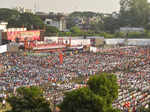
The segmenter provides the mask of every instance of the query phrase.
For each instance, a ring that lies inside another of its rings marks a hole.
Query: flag
[[[63,64],[63,54],[61,53],[59,53],[59,56],[60,64]]]

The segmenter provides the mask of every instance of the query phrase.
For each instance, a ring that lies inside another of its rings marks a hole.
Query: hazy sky
[[[16,6],[24,6],[25,8],[29,8],[34,9],[35,3],[35,1],[36,1],[36,4],[37,10],[39,6],[40,11],[44,11],[49,12],[51,11],[56,12],[64,12],[66,13],[76,11],[90,11],[99,12],[110,13],[114,11],[118,11],[120,7],[119,6],[119,2],[120,0],[4,0],[0,0],[0,8],[12,8]]]

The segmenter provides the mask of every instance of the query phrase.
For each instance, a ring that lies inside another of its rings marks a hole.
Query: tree
[[[129,10],[130,6],[129,7],[130,3],[130,0],[120,0],[120,10],[121,12]]]
[[[113,74],[106,73],[102,73],[91,77],[90,78],[88,82],[88,85],[91,90],[92,91],[97,95],[98,95],[103,98],[106,99],[108,107],[109,105],[110,107],[112,103],[116,98],[117,100],[118,94],[118,88],[117,79],[115,75]]]
[[[19,12],[17,11],[5,8],[1,8],[0,11],[0,16],[1,14],[0,18],[0,21],[7,21],[7,23],[10,19],[17,20],[17,19],[19,16]]]
[[[17,23],[19,27],[23,26],[28,28],[29,29],[43,29],[44,28],[44,24],[42,20],[40,19],[41,18],[31,13],[22,13],[21,15],[20,13],[20,18],[17,22]]]
[[[76,24],[74,17],[68,17],[66,22],[66,26],[68,30],[69,29],[75,26]]]
[[[58,34],[59,37],[70,36],[72,35],[71,32],[59,32],[59,36]]]
[[[90,17],[100,16],[101,14],[89,11],[82,12],[76,11],[72,13],[68,16],[73,17],[81,17],[90,18],[88,17],[92,18]]]
[[[52,26],[46,26],[46,27],[45,31],[46,29],[45,35],[48,36],[52,36],[57,35],[57,34],[59,31],[56,27]]]
[[[123,26],[141,27],[145,27],[146,23],[147,25],[149,21],[149,14],[150,16],[149,10],[150,12],[150,6],[148,2],[148,0],[121,0],[120,3],[121,8],[120,9],[120,25]]]
[[[79,27],[75,26],[71,28],[70,31],[73,35],[78,36],[83,34],[81,33],[83,33]]]
[[[104,31],[104,25],[103,21],[98,21],[100,22],[91,24],[91,28],[90,29],[94,32],[98,34],[99,33],[103,31]]]
[[[8,26],[9,28],[16,27],[23,27],[23,26],[28,28],[29,29],[42,29],[44,28],[44,24],[42,20],[41,21],[40,17],[35,15],[31,13],[19,13],[18,11],[10,9],[3,8],[1,9],[0,10],[0,21],[4,21],[8,22]]]
[[[105,18],[104,19],[104,31],[112,33],[116,32],[114,31],[118,29],[119,29],[118,19],[111,17],[113,16],[109,16]]]
[[[8,26],[9,27],[13,26],[16,27],[16,24],[15,24],[18,20],[20,16],[20,13],[17,11],[5,8],[1,8],[0,11],[0,21],[4,21],[9,23]]]
[[[65,97],[63,101],[60,105],[61,112],[106,112],[107,106],[106,108],[105,101],[102,97],[97,96],[99,95],[92,94],[94,93],[87,88],[82,88],[80,89],[79,89],[69,92],[65,94]]]
[[[8,97],[8,102],[9,102],[12,108],[11,112],[51,112],[50,107],[49,101],[48,103],[43,97],[43,94],[41,90],[37,87],[33,86],[29,88],[25,87],[21,87],[17,89],[17,96],[13,96],[9,98]]]

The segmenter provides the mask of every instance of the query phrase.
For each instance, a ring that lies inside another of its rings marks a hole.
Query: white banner
[[[96,53],[97,52],[97,48],[96,47],[92,47],[91,45],[90,50],[90,51]]]
[[[73,39],[72,38],[71,43],[72,46],[77,45],[90,45],[91,43],[90,44],[90,39]]]
[[[0,53],[8,52],[7,51],[7,45],[1,45],[0,48]]]

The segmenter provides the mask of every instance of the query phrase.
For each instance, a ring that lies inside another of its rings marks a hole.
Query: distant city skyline
[[[90,11],[102,13],[110,13],[115,11],[118,12],[120,8],[119,1],[121,0],[8,0],[1,0],[0,7],[1,8],[13,8],[17,6],[19,6],[27,8],[32,9],[34,10],[36,6],[36,11],[49,12],[59,12],[70,13],[74,11]]]

